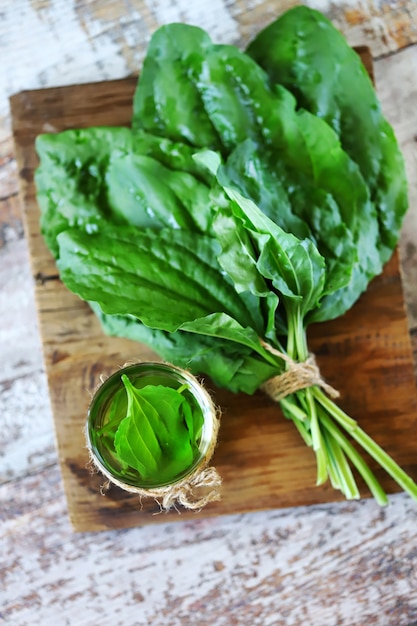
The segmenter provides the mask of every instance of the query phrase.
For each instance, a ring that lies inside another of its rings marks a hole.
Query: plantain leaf
[[[257,268],[264,277],[270,279],[276,290],[287,303],[293,302],[300,306],[300,311],[304,317],[311,309],[317,306],[323,293],[325,282],[325,263],[323,258],[310,240],[306,239],[301,241],[293,235],[284,231],[267,216],[251,201],[230,187],[224,186],[225,191],[232,201],[232,212],[241,222],[257,246],[258,257]],[[223,182],[220,174],[219,181]]]
[[[42,233],[49,248],[56,258],[58,254],[57,235],[68,227],[77,227],[92,231],[97,230],[100,224],[109,217],[111,211],[103,191],[105,187],[105,174],[112,152],[133,147],[133,139],[131,131],[126,128],[101,127],[97,128],[70,130],[55,134],[43,134],[36,138],[36,150],[40,160],[40,164],[35,173],[35,181],[37,189],[37,198],[41,212],[40,224]]]
[[[115,450],[122,461],[135,469],[145,478],[156,474],[162,455],[161,447],[154,430],[154,426],[158,419],[158,415],[155,409],[149,403],[142,400],[139,390],[135,389],[126,375],[122,375],[122,381],[125,386],[128,400],[126,417],[119,424],[114,441]]]
[[[358,165],[369,187],[371,200],[374,204],[379,225],[378,247],[382,263],[386,262],[398,240],[403,217],[408,205],[404,161],[392,128],[384,117],[372,82],[357,53],[348,44],[345,38],[325,16],[318,11],[300,5],[286,12],[257,35],[247,48],[247,53],[265,69],[273,83],[284,86],[292,92],[297,99],[298,104],[326,122],[340,137],[343,148]]]
[[[222,338],[181,331],[170,333],[145,326],[138,319],[128,315],[112,315],[104,314],[98,304],[91,302],[90,304],[107,334],[125,337],[149,346],[161,357],[168,362],[174,362],[181,367],[188,369],[196,374],[203,372],[210,377],[218,387],[226,387],[234,392],[241,392],[252,394],[259,388],[261,384],[279,372],[279,368],[265,361],[248,347]]]
[[[202,147],[219,148],[220,144],[215,130],[202,105],[201,95],[190,77],[190,61],[197,55],[203,57],[206,51],[211,45],[211,41],[207,33],[198,27],[181,24],[172,24],[160,27],[152,37],[147,52],[134,96],[132,125],[136,129],[142,129],[153,134]]]
[[[139,231],[132,227],[120,227],[116,230],[109,229],[89,235],[83,231],[69,230],[61,233],[58,238],[60,257],[58,264],[62,279],[69,288],[86,300],[98,302],[103,312],[110,314],[133,315],[151,327],[173,332],[186,323],[216,313],[223,313],[233,319],[244,328],[251,328],[261,336],[263,331],[249,310],[248,301],[257,299],[249,295],[244,299],[236,292],[231,281],[224,273],[218,263],[219,244],[211,238],[177,230]]]
[[[127,395],[127,415],[120,421],[114,440],[114,446],[120,463],[136,470],[144,480],[162,483],[172,480],[182,472],[190,467],[198,451],[197,441],[203,424],[203,418],[200,409],[193,411],[182,391],[160,385],[148,385],[140,389],[136,388],[125,374],[121,376]]]
[[[178,228],[205,233],[209,231],[212,219],[213,205],[210,195],[210,187],[189,173],[168,168],[152,157],[131,152],[119,154],[112,155],[106,174],[107,197],[114,214],[130,224],[143,228],[160,228],[165,227]]]

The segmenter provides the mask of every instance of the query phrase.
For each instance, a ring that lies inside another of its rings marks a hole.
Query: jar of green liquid
[[[214,468],[206,468],[215,448],[219,423],[215,408],[210,396],[194,376],[188,372],[172,365],[158,362],[144,362],[126,366],[111,375],[97,390],[93,397],[89,408],[86,427],[87,445],[93,462],[97,469],[112,482],[123,489],[141,494],[164,498],[171,507],[175,498],[184,504],[189,500],[190,508],[198,508],[201,498],[192,496],[193,488],[208,487],[208,501],[220,498],[218,492],[220,480]]]

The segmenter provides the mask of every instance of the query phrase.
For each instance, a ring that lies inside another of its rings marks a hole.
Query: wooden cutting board
[[[259,391],[252,397],[232,394],[215,388],[207,381],[215,401],[223,410],[219,443],[213,461],[223,479],[222,500],[197,513],[182,510],[159,514],[158,504],[151,500],[139,502],[137,497],[112,486],[103,496],[99,487],[106,481],[98,475],[89,473],[83,430],[90,395],[99,383],[101,374],[107,376],[127,361],[154,358],[150,350],[134,342],[105,336],[88,306],[61,284],[53,258],[45,246],[39,231],[39,210],[36,202],[33,175],[38,162],[34,147],[37,134],[96,125],[129,125],[136,78],[124,80],[18,93],[10,99],[23,212],[34,280],[39,323],[55,427],[57,445],[70,518],[75,531],[87,531],[136,526],[154,523],[334,501],[343,497],[328,485],[316,487],[315,456],[302,442],[293,424],[284,419],[278,406]],[[310,344],[325,378],[341,392],[340,405],[417,481],[416,431],[417,401],[411,349],[403,298],[398,258],[395,254],[382,275],[372,282],[367,292],[349,313],[338,320],[313,327],[310,333]],[[397,486],[370,461],[371,466],[388,492],[398,491]],[[369,51],[362,49],[360,53],[371,74],[372,67]]]

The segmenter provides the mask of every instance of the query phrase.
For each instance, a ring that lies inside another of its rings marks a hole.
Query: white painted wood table
[[[96,533],[74,533],[69,524],[56,455],[46,379],[44,374],[33,295],[33,285],[17,194],[17,181],[7,97],[21,90],[118,78],[138,73],[149,36],[159,24],[177,20],[202,25],[218,41],[244,44],[257,30],[295,2],[251,0],[236,1],[146,0],[0,0],[0,343],[0,623],[15,625],[72,625],[267,626],[315,625],[320,626],[410,626],[417,623],[417,506],[401,493],[390,497],[390,506],[382,510],[371,500],[272,511],[207,519],[200,515],[195,520]],[[400,245],[409,323],[416,357],[417,349],[417,1],[352,0],[337,3],[321,0],[306,3],[326,12],[345,33],[350,43],[370,45],[373,54],[376,83],[385,113],[394,126],[406,157],[410,186],[410,208]]]

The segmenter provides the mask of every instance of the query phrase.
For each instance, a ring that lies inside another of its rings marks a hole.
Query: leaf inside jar
[[[163,483],[170,482],[191,467],[199,452],[198,444],[203,426],[203,417],[200,409],[191,405],[185,393],[188,388],[184,385],[176,389],[159,385],[148,385],[140,389],[136,388],[125,374],[121,378],[126,392],[127,400],[126,414],[119,422],[114,437],[114,448],[121,465],[136,470],[145,481]]]

